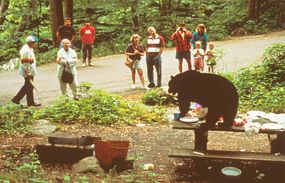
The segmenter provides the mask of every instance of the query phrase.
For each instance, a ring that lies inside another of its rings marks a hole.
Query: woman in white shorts
[[[144,89],[148,89],[147,85],[146,87],[145,84],[145,83],[143,75],[142,65],[141,60],[141,56],[144,56],[144,50],[143,46],[140,45],[140,39],[141,37],[137,34],[133,34],[131,37],[131,44],[129,44],[125,52],[126,55],[130,57],[129,58],[133,60],[134,62],[133,66],[129,69],[131,69],[132,79],[132,83],[131,88],[134,89],[136,88],[135,82],[136,76],[136,70],[140,78],[142,85]]]

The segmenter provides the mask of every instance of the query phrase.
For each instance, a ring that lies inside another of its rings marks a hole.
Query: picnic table
[[[270,153],[254,152],[229,151],[207,150],[208,135],[208,131],[222,131],[244,133],[244,127],[234,127],[234,126],[229,129],[213,128],[209,129],[204,125],[206,121],[200,121],[196,123],[186,123],[178,121],[173,122],[173,129],[182,130],[193,130],[195,136],[194,141],[194,149],[180,148],[175,148],[170,151],[169,157],[176,158],[191,159],[195,159],[202,160],[200,159],[218,160],[241,161],[245,161],[266,162],[280,164],[285,165],[285,129],[278,129],[274,130],[268,129],[260,129],[259,133],[267,134],[269,139],[271,148]],[[270,135],[275,135],[276,137],[273,141]]]

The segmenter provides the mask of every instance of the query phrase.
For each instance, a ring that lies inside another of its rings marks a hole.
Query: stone
[[[78,173],[91,172],[95,173],[104,174],[104,171],[100,166],[97,160],[94,156],[89,156],[91,157],[87,157],[74,164],[72,167],[73,172]]]
[[[50,123],[48,120],[41,119],[39,120],[34,121],[32,125],[29,128],[29,132],[30,132],[35,135],[46,135],[52,133],[56,130],[56,126]]]

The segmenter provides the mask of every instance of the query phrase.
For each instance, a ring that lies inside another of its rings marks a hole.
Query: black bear
[[[204,107],[208,107],[208,113],[206,117],[206,125],[210,128],[214,127],[220,116],[224,116],[224,121],[221,125],[221,127],[230,128],[232,125],[237,112],[238,106],[238,95],[237,91],[235,87],[230,81],[223,77],[215,74],[200,73],[196,71],[191,70],[182,73],[175,76],[171,76],[171,79],[168,84],[169,87],[168,92],[174,94],[178,93],[178,101],[181,117],[184,117],[188,111],[190,106],[190,101],[199,103]]]

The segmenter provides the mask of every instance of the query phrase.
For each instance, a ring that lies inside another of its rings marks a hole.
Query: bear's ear
[[[171,75],[171,79],[173,79],[175,77]]]

